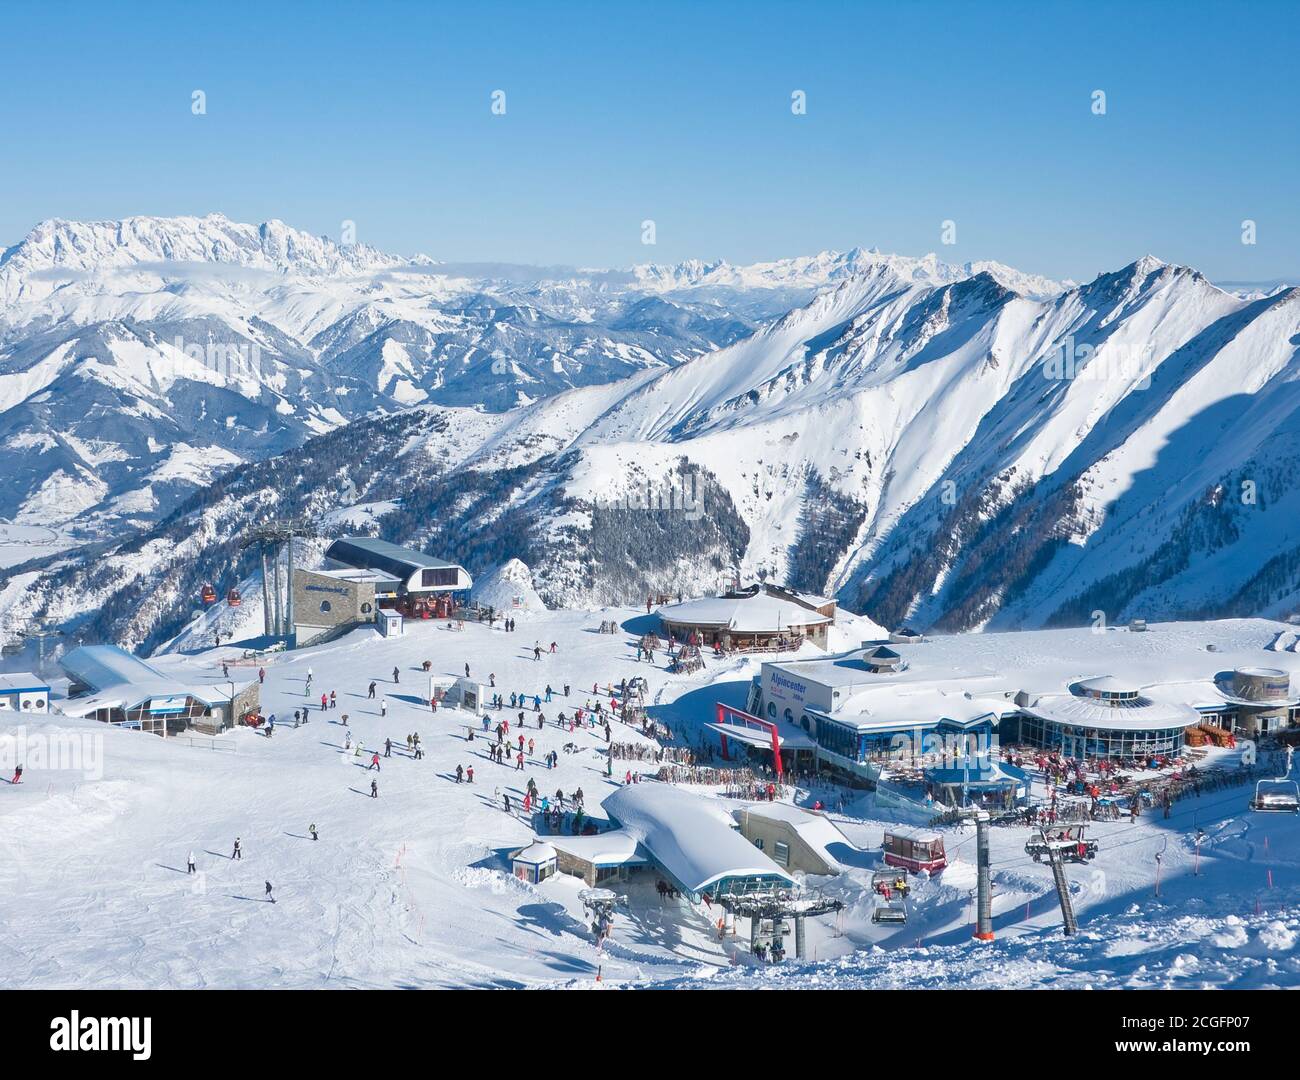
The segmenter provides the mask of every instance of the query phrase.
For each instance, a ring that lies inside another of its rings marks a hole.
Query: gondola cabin
[[[200,597],[201,601],[205,606],[209,606],[215,603],[217,599],[217,594],[214,587],[210,584],[206,584],[202,587]]]
[[[943,838],[937,834],[925,831],[900,829],[885,832],[882,846],[885,864],[904,868],[914,872],[927,871],[933,873],[941,870],[947,865]]]
[[[231,607],[241,606],[242,602],[241,595],[238,589],[232,588],[228,591],[227,600],[227,605]]]

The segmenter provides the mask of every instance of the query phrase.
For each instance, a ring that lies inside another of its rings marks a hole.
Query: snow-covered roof
[[[676,624],[725,628],[736,633],[765,633],[797,627],[829,623],[834,620],[793,602],[761,591],[750,596],[706,597],[660,607],[656,612],[664,621]]]
[[[858,692],[842,700],[831,716],[837,721],[853,725],[860,731],[869,731],[875,728],[894,728],[900,725],[924,725],[944,720],[963,726],[973,724],[990,716],[1001,717],[1018,711],[1013,702],[1001,697],[972,695],[953,689],[905,687],[900,691],[887,686]]]
[[[553,847],[597,867],[644,864],[650,860],[636,837],[624,829],[616,829],[596,834],[575,836],[560,835],[551,838]]]
[[[1255,667],[1275,668],[1290,675],[1294,685],[1300,675],[1300,654],[1272,650],[1283,625],[1265,618],[1151,624],[1143,633],[1116,626],[1099,633],[1090,627],[928,637],[925,645],[906,650],[907,668],[890,672],[872,672],[864,668],[861,648],[823,657],[768,661],[762,666],[792,680],[829,687],[836,692],[832,718],[868,725],[891,714],[904,717],[938,709],[968,716],[972,710],[1012,712],[1011,702],[1021,693],[1045,708],[1057,699],[1083,700],[1113,719],[1115,711],[1094,698],[1075,698],[1069,687],[1137,692],[1140,698],[1173,706],[1219,707],[1234,703],[1231,688],[1215,684],[1220,674]],[[1142,714],[1125,709],[1131,722],[1140,716],[1171,727],[1183,722],[1175,710]],[[945,694],[945,699],[907,698],[920,690]],[[1069,705],[1071,715],[1090,716],[1087,705]],[[969,693],[965,706],[958,698]]]
[[[737,832],[731,815],[719,801],[697,796],[666,784],[651,782],[623,787],[606,798],[602,804],[607,814],[639,841],[659,864],[690,892],[699,892],[727,878],[764,877],[793,883],[791,876]]]
[[[1200,722],[1200,714],[1191,705],[1142,697],[1123,703],[1125,707],[1116,707],[1094,698],[1065,694],[1047,696],[1037,699],[1025,711],[1033,715],[1055,722],[1096,730],[1118,730],[1147,731],[1192,726]]]
[[[804,809],[789,803],[773,801],[762,801],[745,805],[734,812],[738,821],[743,821],[744,815],[783,822],[793,827],[803,841],[811,847],[830,864],[839,866],[839,861],[831,850],[832,846],[854,847],[841,830],[824,814]]]
[[[1080,681],[1077,685],[1083,690],[1095,693],[1117,694],[1136,693],[1137,688],[1128,683],[1113,676],[1107,675],[1092,678]]]
[[[139,658],[114,645],[104,644],[95,644],[77,647],[66,654],[59,663],[73,679],[95,691],[102,691],[115,686],[147,683],[164,678],[159,671]]]
[[[932,844],[942,840],[941,834],[925,828],[894,825],[889,825],[884,830],[884,835],[904,839],[923,844]]]
[[[550,844],[539,840],[535,840],[528,845],[514,852],[511,857],[513,861],[523,862],[534,865],[543,865],[557,859],[557,850]]]
[[[86,716],[104,709],[130,709],[146,701],[191,697],[209,706],[227,703],[242,689],[252,683],[252,678],[234,682],[228,679],[212,683],[199,683],[163,673],[153,666],[113,645],[87,645],[70,651],[59,663],[75,681],[91,688],[92,693],[58,702],[60,711],[69,716]]]
[[[396,586],[401,583],[401,579],[378,571],[359,568],[339,568],[314,570],[309,572],[317,575],[334,579],[360,583],[373,583],[377,585]]]
[[[0,673],[0,693],[8,693],[43,690],[48,692],[50,688],[48,682],[31,672],[11,672],[9,673]]]

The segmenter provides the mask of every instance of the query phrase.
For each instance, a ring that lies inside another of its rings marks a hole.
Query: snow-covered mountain
[[[1300,597],[1300,289],[1251,300],[1221,291],[1192,270],[1147,258],[1050,297],[1022,295],[987,272],[940,284],[881,263],[840,282],[742,340],[675,366],[647,366],[618,381],[575,388],[506,412],[426,405],[313,438],[291,454],[234,469],[170,519],[115,550],[35,576],[6,594],[17,612],[44,610],[87,634],[156,646],[183,624],[202,580],[241,581],[257,569],[236,550],[239,531],[265,514],[309,514],[324,520],[348,500],[391,507],[375,520],[382,534],[456,557],[478,572],[521,558],[549,606],[627,602],[652,591],[702,592],[733,576],[769,576],[808,590],[831,592],[886,626],[905,621],[948,629],[1221,614],[1290,614]]]
[[[742,317],[716,302],[669,296],[595,276],[561,281],[470,278],[444,273],[428,257],[399,258],[362,245],[341,246],[273,221],[254,227],[215,214],[200,218],[133,218],[110,222],[45,221],[0,255],[0,466],[9,481],[0,492],[0,518],[47,526],[75,522],[82,536],[95,537],[156,520],[222,469],[286,450],[352,419],[432,401],[502,410],[572,387],[608,382],[646,368],[668,367],[744,337],[757,321],[785,310],[784,300],[748,303]]]
[[[649,264],[634,267],[633,272],[639,282],[645,286],[665,291],[687,288],[707,288],[772,289],[798,287],[820,289],[838,282],[863,275],[883,266],[903,278],[930,284],[946,284],[987,272],[1002,284],[1025,296],[1043,298],[1055,296],[1072,286],[1073,282],[1057,282],[1038,275],[1027,274],[999,263],[986,261],[954,265],[943,262],[933,253],[917,258],[882,253],[874,249],[855,248],[847,252],[825,251],[815,255],[758,263],[747,266],[734,266],[724,260],[709,262],[694,260],[668,266]]]
[[[60,526],[90,540],[156,521],[225,468],[285,451],[351,420],[429,403],[503,411],[573,388],[613,382],[642,371],[666,369],[745,338],[755,327],[809,301],[818,291],[883,268],[930,286],[964,280],[984,265],[948,266],[932,255],[914,260],[860,249],[740,267],[721,262],[613,271],[438,264],[426,256],[401,257],[300,232],[278,221],[249,226],[214,213],[204,217],[137,217],[105,222],[45,221],[0,257],[0,467],[11,480],[0,493],[0,517],[28,525]],[[1063,286],[989,263],[988,273],[1028,295],[1055,295]]]

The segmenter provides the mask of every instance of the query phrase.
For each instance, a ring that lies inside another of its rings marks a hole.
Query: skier
[[[470,678],[470,666],[467,662],[464,666],[465,668],[465,678]]]
[[[13,776],[10,783],[14,785],[21,783],[23,772],[23,765],[17,763]]]
[[[490,687],[495,687],[495,674],[491,672],[489,677],[490,681]]]
[[[368,694],[368,699],[374,699],[376,695],[376,682],[372,681],[369,683]]]
[[[346,728],[348,727],[348,714],[342,714],[341,721],[343,726]],[[304,719],[305,717],[305,711],[304,713]]]
[[[329,696],[329,705],[330,709],[337,709],[337,698],[335,690],[331,690]]]
[[[321,711],[326,711],[328,707],[328,695],[325,693],[321,693],[320,702]]]
[[[373,798],[377,798],[378,793],[377,784],[377,780],[372,779],[371,783],[371,787],[370,796]]]
[[[242,860],[242,847],[240,838],[236,837],[234,841],[232,860]]]
[[[463,783],[464,770],[462,765],[458,764],[455,771],[456,781],[457,785]]]
[[[313,823],[309,825],[309,832],[313,841],[318,840],[318,835],[317,826]]]
[[[473,783],[474,774],[474,770],[472,764],[466,769],[466,774],[467,782],[471,784]]]
[[[223,678],[228,678],[229,673],[228,666],[227,662],[223,659],[221,663],[222,665]]]
[[[395,666],[393,670],[393,681],[395,684],[399,684],[400,680],[399,676],[400,674],[398,667]]]
[[[387,708],[386,697],[380,697],[380,707],[381,717],[386,717],[387,713]]]
[[[557,650],[557,642],[553,641],[550,644],[550,653],[555,654]]]
[[[378,752],[374,752],[371,758],[371,762],[369,768],[377,771],[381,771],[380,761]]]
[[[258,675],[259,681],[259,685],[264,683],[266,673],[264,667],[259,667]]]
[[[391,758],[391,751],[392,747],[391,738],[385,738],[385,745],[384,758]],[[409,747],[409,736],[408,738],[408,749]]]
[[[272,893],[272,885],[269,881],[265,881],[265,896],[268,901],[273,904],[276,902]]]
[[[187,863],[187,874],[196,873],[196,862],[193,850],[191,849],[188,856]]]
[[[535,661],[540,661],[541,652],[541,648],[539,644],[535,644],[534,650],[534,657]]]

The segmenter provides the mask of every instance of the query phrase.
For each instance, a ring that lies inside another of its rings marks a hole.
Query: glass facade
[[[1026,714],[1020,720],[1020,737],[1026,743],[1059,752],[1068,757],[1078,758],[1086,757],[1138,758],[1156,755],[1166,755],[1180,751],[1184,743],[1184,726],[1146,730],[1092,728],[1066,724]]]

